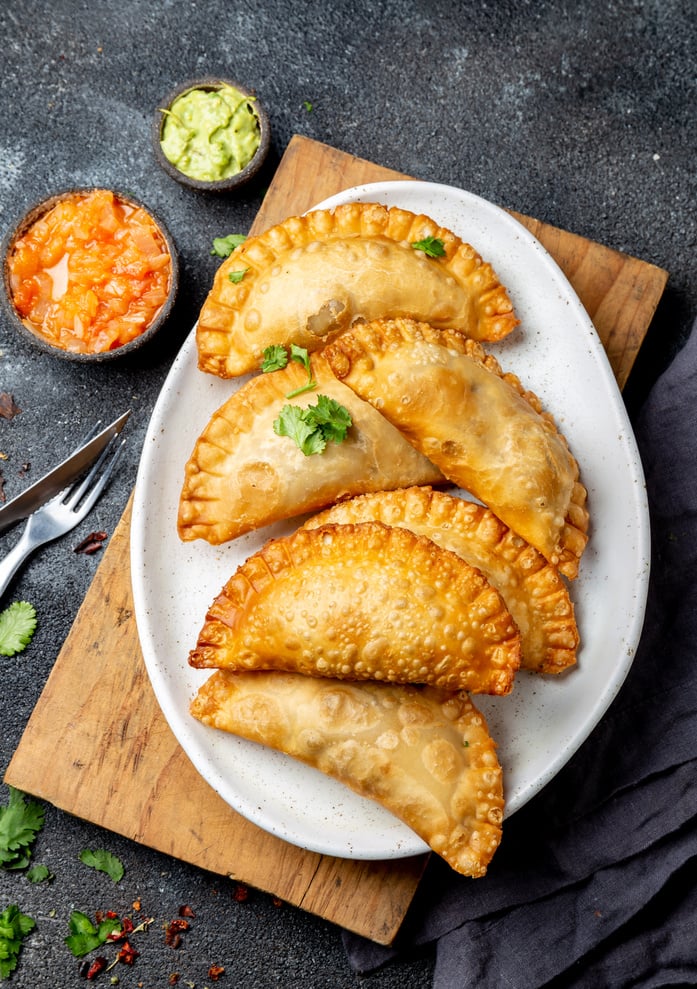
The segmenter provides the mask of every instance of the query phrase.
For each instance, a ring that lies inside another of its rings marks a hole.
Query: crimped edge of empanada
[[[281,751],[343,783],[358,794],[380,804],[405,823],[457,872],[470,877],[482,877],[501,841],[504,808],[502,770],[485,720],[465,691],[455,693],[403,685],[319,680],[297,674],[217,671],[200,688],[190,707],[191,715],[205,725]]]
[[[263,669],[342,679],[427,684],[445,689],[502,695],[511,692],[520,662],[520,634],[501,596],[480,573],[455,554],[405,529],[386,526],[378,521],[304,529],[271,540],[241,563],[209,608],[188,663],[195,668]]]
[[[315,241],[345,238],[381,236],[396,242],[411,244],[432,237],[440,239],[446,254],[429,260],[445,268],[449,276],[470,290],[477,302],[478,322],[471,335],[477,339],[495,341],[507,336],[519,323],[507,291],[488,262],[484,261],[474,248],[424,214],[417,214],[398,207],[388,207],[378,203],[347,203],[328,209],[314,210],[302,215],[289,217],[259,234],[249,237],[224,260],[215,274],[213,285],[201,309],[196,330],[199,369],[223,377],[230,377],[255,370],[258,365],[239,361],[231,355],[230,338],[246,332],[237,322],[249,295],[251,283],[291,250],[303,248]],[[244,277],[234,286],[230,285],[229,274],[244,270]],[[319,349],[325,341],[319,337],[315,349]]]
[[[408,488],[360,495],[335,505],[313,516],[304,523],[306,528],[315,528],[331,523],[347,524],[371,520],[394,526],[403,526],[462,556],[470,565],[478,567],[502,596],[521,632],[522,657],[521,668],[547,674],[558,674],[576,664],[579,635],[568,588],[556,568],[485,506],[427,486]]]
[[[560,529],[554,557],[549,560],[570,580],[578,575],[579,562],[588,540],[589,514],[586,506],[587,492],[580,480],[579,467],[569,448],[567,440],[558,428],[552,414],[546,411],[535,393],[525,388],[515,373],[503,370],[498,360],[484,349],[481,343],[465,336],[456,330],[436,328],[426,323],[402,318],[396,318],[359,323],[327,345],[321,352],[339,380],[345,381],[353,367],[372,367],[372,354],[385,352],[416,339],[422,339],[463,354],[506,382],[525,400],[538,415],[546,429],[560,439],[566,450],[574,479],[566,514]]]

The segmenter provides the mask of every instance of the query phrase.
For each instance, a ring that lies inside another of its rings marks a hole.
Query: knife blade
[[[0,533],[21,519],[25,518],[78,477],[100,454],[112,438],[120,433],[130,414],[130,409],[108,426],[86,440],[78,447],[62,462],[10,501],[0,508]]]

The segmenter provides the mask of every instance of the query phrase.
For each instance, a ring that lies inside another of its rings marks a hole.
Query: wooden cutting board
[[[204,869],[242,881],[380,943],[391,944],[409,906],[426,863],[426,856],[386,862],[341,860],[302,850],[261,830],[231,810],[198,775],[170,732],[152,691],[141,654],[133,610],[129,564],[130,502],[115,532],[6,773],[5,782],[101,826]],[[598,329],[620,386],[624,386],[668,277],[661,269],[527,217],[514,214],[547,248],[570,279]],[[255,233],[348,187],[373,181],[396,180],[407,177],[298,135],[291,140],[253,226]]]

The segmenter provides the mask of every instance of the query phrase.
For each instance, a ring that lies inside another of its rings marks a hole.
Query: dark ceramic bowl
[[[182,184],[194,190],[219,193],[234,192],[255,177],[266,159],[270,145],[270,125],[266,111],[252,90],[230,79],[206,77],[184,83],[171,92],[156,110],[152,128],[152,143],[156,160],[168,175]],[[236,89],[245,96],[253,98],[252,107],[259,123],[260,143],[253,157],[243,169],[232,176],[218,180],[204,180],[191,177],[180,170],[164,154],[161,143],[166,114],[163,110],[168,110],[177,98],[194,90],[213,91],[220,89],[224,85],[228,85]]]
[[[165,226],[150,209],[130,194],[110,190],[118,200],[145,211],[156,226],[165,244],[171,260],[170,281],[168,296],[150,324],[140,335],[118,347],[104,352],[88,353],[76,353],[54,345],[23,322],[14,304],[10,280],[9,261],[16,241],[23,236],[36,221],[62,201],[97,191],[104,187],[88,187],[66,190],[55,194],[33,206],[4,236],[1,247],[2,257],[2,292],[0,298],[5,313],[21,337],[45,353],[70,361],[85,363],[99,363],[125,357],[148,344],[160,331],[170,316],[178,292],[179,272],[177,251],[173,240]]]

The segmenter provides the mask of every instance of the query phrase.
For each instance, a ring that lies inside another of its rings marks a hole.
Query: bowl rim
[[[178,252],[170,231],[157,213],[134,194],[99,184],[92,184],[65,188],[52,193],[30,205],[8,229],[0,242],[2,254],[1,302],[10,320],[22,338],[41,351],[64,360],[80,363],[100,363],[124,357],[147,344],[160,330],[170,316],[178,294],[179,284],[179,265]],[[72,352],[54,345],[30,329],[22,320],[14,304],[9,278],[9,256],[14,244],[37,220],[60,202],[99,191],[108,191],[118,199],[145,211],[157,226],[167,247],[171,264],[169,292],[155,319],[141,334],[121,346],[108,351],[89,353]]]
[[[164,99],[158,103],[153,119],[151,131],[152,144],[156,159],[165,172],[172,178],[182,184],[198,191],[213,192],[227,192],[238,188],[250,181],[258,172],[266,159],[270,146],[270,123],[268,115],[255,90],[228,77],[208,75],[183,82],[171,90]],[[260,142],[252,158],[244,168],[233,176],[216,180],[200,180],[187,175],[176,167],[165,155],[161,146],[161,139],[165,118],[163,110],[168,109],[177,98],[197,89],[208,91],[220,89],[224,84],[235,88],[246,97],[252,99],[253,110],[259,121],[260,135]]]

